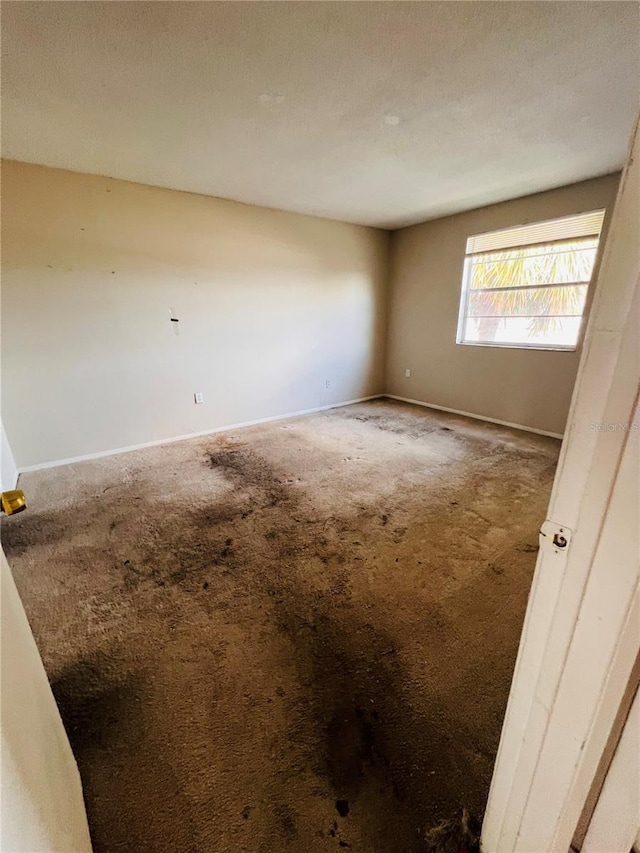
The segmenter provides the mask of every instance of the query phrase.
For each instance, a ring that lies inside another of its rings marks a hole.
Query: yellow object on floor
[[[22,511],[27,508],[26,498],[24,492],[20,490],[9,490],[1,493],[0,496],[1,511],[8,515],[14,514]]]

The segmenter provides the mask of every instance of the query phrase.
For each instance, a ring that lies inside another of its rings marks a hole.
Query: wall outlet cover
[[[204,396],[202,392],[195,392],[194,395],[194,400],[196,404],[202,404],[204,401]]]

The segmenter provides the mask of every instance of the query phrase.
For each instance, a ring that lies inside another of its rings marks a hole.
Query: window
[[[577,344],[590,282],[594,267],[605,210],[599,210],[563,218],[535,223],[469,237],[466,246],[457,340],[459,344],[545,349],[574,350]]]

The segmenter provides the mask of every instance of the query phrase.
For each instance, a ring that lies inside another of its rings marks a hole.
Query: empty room
[[[640,94],[640,6],[632,2],[17,2],[2,8],[2,851],[81,853],[322,853],[344,849],[366,853],[629,853],[640,848],[638,537],[638,276],[640,201],[636,131]]]

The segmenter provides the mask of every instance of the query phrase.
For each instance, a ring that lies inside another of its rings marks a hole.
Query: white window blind
[[[460,307],[457,342],[464,344],[550,349],[576,349],[589,287],[594,267],[605,210],[598,210],[572,216],[528,224],[469,237],[467,241]]]
[[[561,240],[571,240],[582,237],[598,237],[601,231],[605,213],[603,209],[557,219],[543,221],[517,226],[502,230],[469,237],[466,246],[466,255],[482,252],[494,251],[500,249],[554,242]]]

